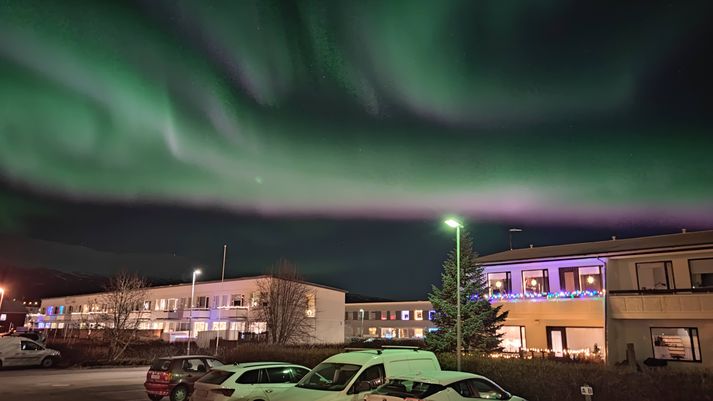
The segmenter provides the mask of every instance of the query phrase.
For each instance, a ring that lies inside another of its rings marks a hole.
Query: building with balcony
[[[194,300],[191,304],[191,284],[183,284],[151,287],[147,289],[145,300],[132,314],[134,318],[139,320],[142,333],[147,336],[158,336],[168,341],[185,340],[189,337],[196,339],[219,336],[224,339],[236,340],[260,334],[266,331],[265,322],[259,321],[255,308],[260,302],[259,280],[269,278],[266,276],[259,276],[196,283]],[[83,335],[102,324],[96,317],[105,314],[108,307],[102,293],[42,299],[39,312],[28,315],[26,326],[36,329],[60,330],[63,335]],[[314,333],[305,342],[334,343],[343,341],[344,331],[345,291],[312,283],[304,283],[308,289],[308,308],[305,312],[312,321],[310,328]]]
[[[350,303],[346,304],[344,318],[344,337],[348,339],[364,337],[394,339],[423,339],[426,333],[435,328],[431,320],[433,315],[432,304],[428,301],[397,301],[393,302],[370,302]]]
[[[678,366],[713,366],[713,231],[684,232],[677,234],[593,242],[511,250],[478,258],[484,267],[489,287],[486,296],[510,312],[504,330],[504,350],[515,352],[521,349],[540,350],[559,356],[569,353],[596,354],[612,364],[626,359],[627,344],[633,344],[637,358],[640,362],[651,357]]]

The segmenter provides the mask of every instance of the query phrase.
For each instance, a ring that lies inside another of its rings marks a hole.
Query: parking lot
[[[72,401],[81,400],[104,401],[148,401],[143,389],[143,384],[148,367],[132,367],[130,368],[69,369],[56,369],[46,370],[40,369],[0,370],[0,389],[1,398],[10,400],[29,399],[40,399],[44,401]]]

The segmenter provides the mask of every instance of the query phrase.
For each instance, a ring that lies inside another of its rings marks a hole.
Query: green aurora
[[[713,119],[711,113],[711,2],[619,2],[615,5],[557,1],[520,2],[426,1],[229,1],[61,2],[0,0],[0,173],[7,180],[43,193],[99,201],[178,203],[273,215],[306,215],[336,217],[434,217],[450,211],[470,216],[593,223],[608,219],[713,223]]]

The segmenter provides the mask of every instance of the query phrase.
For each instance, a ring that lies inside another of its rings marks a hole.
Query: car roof
[[[414,356],[414,360],[417,356],[424,357],[434,356],[430,351],[407,348],[401,349],[365,349],[354,349],[338,354],[332,356],[322,361],[325,363],[337,363],[358,364],[362,365],[374,359],[383,358],[388,361],[392,357]]]
[[[184,355],[180,356],[175,356],[161,357],[157,359],[162,360],[178,360],[196,358],[203,358],[220,360],[220,359],[214,356],[206,355]]]
[[[454,371],[430,371],[425,374],[409,375],[399,375],[391,377],[390,379],[401,380],[406,380],[431,384],[437,384],[446,386],[459,381],[467,379],[479,378],[483,378],[485,377],[473,373]]]
[[[238,363],[219,366],[213,369],[220,370],[231,372],[237,372],[244,369],[256,368],[275,367],[298,367],[308,369],[305,367],[300,365],[284,362],[249,362],[245,363]]]

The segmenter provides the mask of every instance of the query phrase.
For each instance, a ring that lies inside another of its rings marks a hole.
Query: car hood
[[[297,387],[292,387],[271,398],[271,401],[339,401],[347,399],[351,399],[352,395],[346,396],[342,392],[334,391],[328,391],[308,389]]]

